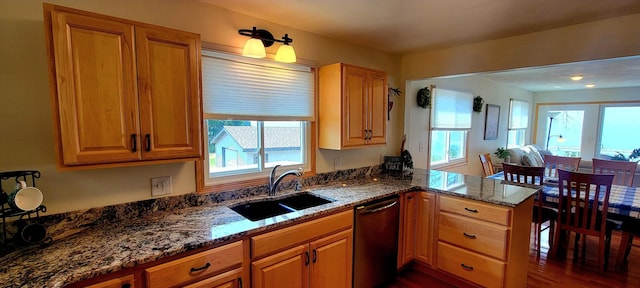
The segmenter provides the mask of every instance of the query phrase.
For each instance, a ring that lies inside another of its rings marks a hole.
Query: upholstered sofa
[[[536,145],[524,145],[526,146],[515,148],[511,148],[507,149],[509,153],[509,162],[524,166],[544,166],[544,155],[549,154],[549,152],[538,148]]]

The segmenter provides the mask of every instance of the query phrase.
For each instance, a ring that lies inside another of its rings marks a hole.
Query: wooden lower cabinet
[[[259,288],[298,288],[302,287],[323,288],[329,288],[352,287],[353,211],[347,211],[252,237],[252,258],[251,269],[252,287]]]
[[[308,245],[300,245],[279,253],[261,259],[252,263],[252,287],[280,287],[284,288],[289,287],[293,288],[300,287],[308,287],[309,278],[308,253]]]
[[[243,268],[238,268],[206,279],[183,287],[185,288],[243,288]]]
[[[352,258],[353,234],[351,229],[349,229],[317,240],[310,243],[309,248],[311,251],[311,256],[310,287],[314,288],[331,287],[351,287],[352,277]]]
[[[533,203],[532,197],[526,200],[516,207],[508,207],[455,197],[445,196],[438,196],[439,207],[436,226],[438,235],[436,256],[438,269],[465,280],[484,287],[526,287],[527,271]]]
[[[88,286],[85,287],[87,288],[134,288],[136,287],[134,283],[135,283],[133,274],[129,274],[124,276],[108,280]]]
[[[210,280],[219,276],[225,271],[232,268],[239,269],[238,275],[241,276],[243,259],[243,241],[239,241],[208,250],[161,264],[150,267],[145,269],[146,287],[160,288],[179,287],[198,281]],[[215,286],[210,286],[196,285],[195,287],[217,287]],[[238,281],[241,282],[241,277],[237,277]]]
[[[435,204],[435,195],[427,192],[417,192],[416,227],[415,259],[422,263],[430,266],[433,264],[434,238],[434,232]]]
[[[406,192],[400,199],[400,216],[398,244],[398,261],[397,268],[400,269],[410,262],[414,260],[415,254],[415,240],[416,219],[418,215],[416,215],[416,194],[421,192]]]

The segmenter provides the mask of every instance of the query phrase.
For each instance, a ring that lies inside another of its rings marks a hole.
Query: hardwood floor
[[[572,245],[569,247],[567,259],[547,258],[549,249],[547,230],[544,231],[540,258],[536,260],[536,252],[532,243],[529,256],[527,288],[541,288],[545,287],[560,288],[570,287],[575,288],[590,287],[640,287],[640,240],[636,238],[626,265],[615,271],[614,266],[620,240],[619,232],[614,232],[612,240],[610,257],[608,270],[601,274],[597,271],[596,257],[597,252],[588,249],[585,263],[573,261]],[[391,288],[416,288],[420,287],[439,288],[446,288],[455,287],[448,283],[424,274],[416,269],[408,269],[401,272],[393,283],[386,287]],[[597,247],[597,240],[589,236],[587,247]]]

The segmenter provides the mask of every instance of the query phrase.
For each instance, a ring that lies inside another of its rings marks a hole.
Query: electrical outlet
[[[158,196],[170,194],[172,193],[172,191],[171,176],[161,176],[163,177],[159,177],[151,178],[151,192],[152,196]]]
[[[334,160],[334,171],[340,170],[341,166],[341,158],[339,157],[335,157]]]

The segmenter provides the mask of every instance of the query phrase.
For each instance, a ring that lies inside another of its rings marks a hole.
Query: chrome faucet
[[[282,179],[289,175],[294,175],[298,177],[302,176],[303,174],[303,169],[299,168],[295,170],[290,170],[283,173],[276,179],[275,178],[276,169],[281,165],[275,165],[270,174],[269,181],[269,190],[268,195],[270,196],[274,196],[276,192],[278,186]]]

